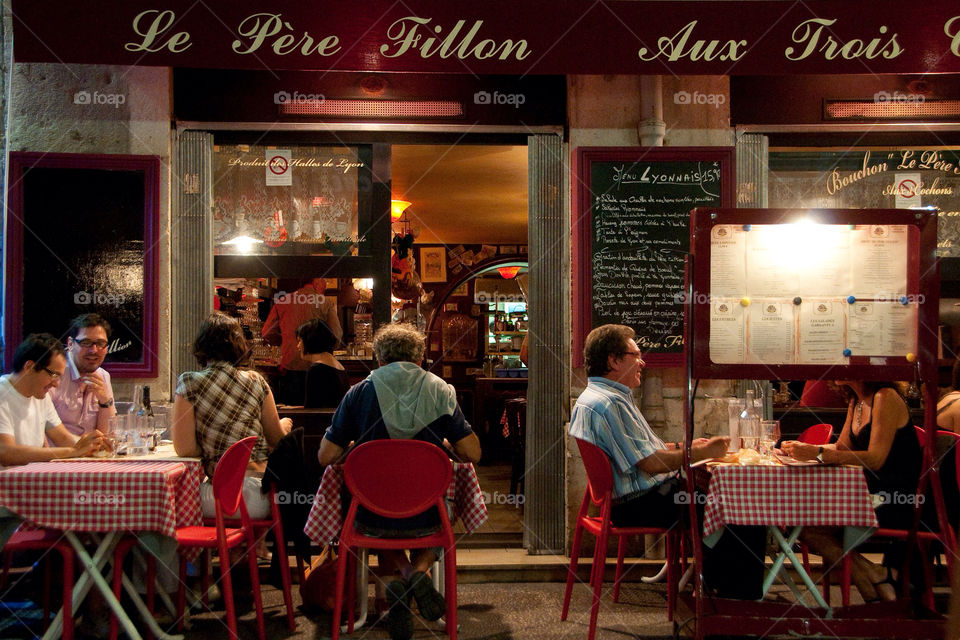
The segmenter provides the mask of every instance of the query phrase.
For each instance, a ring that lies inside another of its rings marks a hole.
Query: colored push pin
[[[909,301],[909,298],[905,295],[901,296],[899,300],[902,305],[908,305]]]
[[[748,297],[743,297],[740,302],[740,305],[744,307],[748,307],[750,304],[750,298]]]
[[[798,296],[793,299],[793,304],[796,305],[800,305],[802,302],[802,298],[799,296]]]
[[[851,349],[847,348],[845,348],[842,353],[844,357],[849,357],[853,354],[852,353]]]
[[[749,224],[744,224],[743,226],[743,230],[747,232],[749,232],[751,229],[751,225]]]
[[[852,224],[848,224],[847,226],[848,230],[855,230],[856,225]]]
[[[853,304],[856,300],[855,296],[851,295],[849,295],[846,299],[846,300],[848,303],[849,304]]]
[[[913,353],[907,353],[905,356],[906,360],[911,363],[916,361],[916,355]]]

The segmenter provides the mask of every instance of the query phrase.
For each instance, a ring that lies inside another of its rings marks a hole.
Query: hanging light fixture
[[[391,221],[396,222],[403,216],[404,212],[412,203],[408,201],[400,200],[391,200]]]
[[[504,266],[496,268],[501,276],[505,279],[512,279],[517,275],[521,268],[520,266]]]

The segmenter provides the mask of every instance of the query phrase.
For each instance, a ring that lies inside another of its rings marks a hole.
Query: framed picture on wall
[[[424,247],[420,248],[420,269],[421,281],[425,283],[432,283],[445,282],[447,278],[446,273],[446,262],[445,247],[440,246],[436,247]]]
[[[469,282],[464,282],[453,290],[450,295],[453,296],[469,296]]]

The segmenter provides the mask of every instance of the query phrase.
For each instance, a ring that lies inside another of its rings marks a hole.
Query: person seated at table
[[[67,364],[64,347],[58,339],[48,333],[31,334],[16,348],[13,358],[13,373],[0,377],[0,468],[55,459],[87,456],[104,447],[103,433],[96,429],[79,437],[70,433],[59,418],[48,392],[57,387],[66,370]],[[47,437],[54,446],[44,446]]]
[[[193,353],[203,370],[182,373],[177,382],[172,429],[174,448],[179,456],[199,456],[208,478],[201,486],[201,509],[204,517],[214,517],[215,509],[211,479],[218,461],[232,444],[251,435],[260,436],[252,453],[243,490],[243,496],[250,516],[255,519],[270,517],[270,498],[260,492],[269,449],[275,446],[291,427],[290,418],[280,419],[271,390],[262,376],[256,371],[242,369],[250,353],[239,322],[217,311],[203,322],[193,345]]]
[[[67,363],[66,374],[52,391],[51,396],[55,409],[69,432],[79,436],[97,429],[106,434],[110,417],[116,414],[110,374],[101,367],[107,353],[111,328],[107,320],[98,314],[88,312],[73,319],[67,332]]]
[[[604,451],[611,460],[614,480],[611,520],[615,526],[656,526],[669,527],[677,523],[687,503],[675,494],[685,489],[679,481],[677,472],[682,465],[683,452],[679,443],[666,444],[650,427],[634,401],[632,390],[640,385],[645,364],[634,338],[634,329],[623,325],[608,324],[593,329],[585,339],[584,358],[589,383],[575,403],[568,431],[571,436],[592,443]],[[716,436],[708,439],[701,438],[694,441],[691,449],[692,461],[723,456],[727,451],[729,437]]]
[[[922,451],[906,404],[895,382],[873,382],[843,380],[835,383],[848,398],[848,407],[844,425],[836,443],[821,446],[792,441],[785,442],[782,447],[786,453],[799,460],[817,460],[824,463],[862,466],[870,493],[878,498],[874,500],[877,519],[881,528],[909,529],[912,525],[914,513],[914,497],[920,478]],[[858,553],[852,551],[852,579],[865,601],[896,600],[896,591],[891,566],[900,566],[894,553],[886,553],[883,566],[874,564]],[[825,566],[839,566],[843,555],[842,531],[834,528],[806,527],[800,536],[811,550],[823,556]]]
[[[314,318],[300,325],[297,329],[298,346],[303,360],[312,363],[306,374],[305,395],[303,403],[306,408],[337,407],[350,386],[349,377],[343,366],[332,353],[339,339],[321,319]]]
[[[952,370],[951,383],[951,390],[940,399],[937,405],[937,425],[939,429],[960,433],[960,398],[960,357],[955,362]]]
[[[459,408],[454,387],[420,366],[425,352],[425,336],[410,325],[389,324],[380,328],[374,336],[373,351],[379,365],[367,378],[350,388],[337,410],[321,444],[318,456],[322,465],[332,464],[339,459],[348,446],[381,439],[416,439],[444,447],[444,440],[452,444],[453,451],[461,460],[477,463],[481,455],[480,442]],[[417,549],[409,559],[404,551],[383,550],[379,551],[381,566],[399,573],[401,578],[390,582],[386,590],[388,608],[387,624],[393,640],[404,640],[412,636],[412,619],[409,607],[411,595],[416,601],[422,618],[433,621],[445,615],[444,597],[436,591],[426,572],[438,557],[436,549]],[[437,531],[440,525],[439,515],[434,508],[411,518],[389,520],[360,508],[355,521],[364,534],[382,537],[416,537]]]

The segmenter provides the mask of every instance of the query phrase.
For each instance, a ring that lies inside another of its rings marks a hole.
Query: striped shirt
[[[572,412],[569,433],[573,437],[587,441],[601,448],[611,460],[613,468],[613,496],[615,503],[623,502],[647,492],[675,474],[669,473],[651,475],[636,467],[637,463],[657,451],[665,448],[664,442],[653,432],[638,408],[628,387],[604,377],[589,377],[587,387],[577,400]]]

